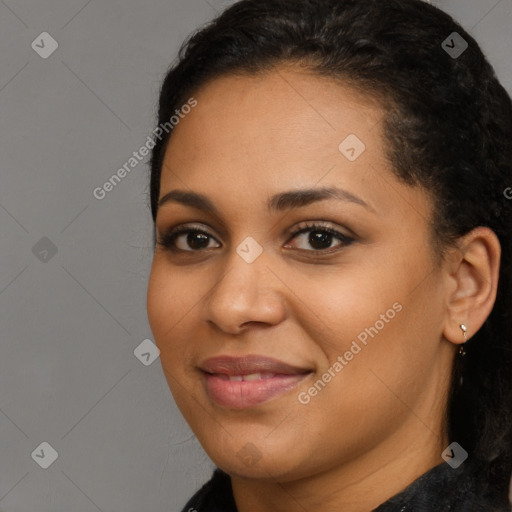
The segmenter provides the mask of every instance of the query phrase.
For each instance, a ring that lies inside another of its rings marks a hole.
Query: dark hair
[[[398,179],[412,186],[422,186],[434,200],[432,228],[435,252],[440,255],[460,237],[478,226],[487,226],[495,232],[503,248],[496,303],[486,322],[468,343],[465,358],[456,358],[446,418],[450,442],[457,441],[469,454],[488,486],[486,492],[495,493],[506,503],[512,467],[512,238],[511,200],[507,200],[505,190],[512,185],[512,102],[475,40],[445,12],[420,0],[243,0],[234,4],[186,41],[166,76],[160,92],[158,122],[164,124],[193,93],[213,79],[229,73],[257,74],[288,62],[302,65],[316,74],[337,79],[378,100],[386,113],[383,125],[389,161]],[[150,198],[153,221],[157,213],[162,162],[171,131],[155,144],[151,157]],[[459,57],[451,56],[441,44],[456,31],[469,45]]]

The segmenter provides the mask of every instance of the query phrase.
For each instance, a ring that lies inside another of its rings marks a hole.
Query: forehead
[[[269,197],[285,190],[318,187],[340,187],[362,198],[376,210],[394,218],[409,216],[411,222],[426,223],[432,211],[427,191],[406,186],[398,181],[386,156],[386,143],[382,135],[383,108],[375,99],[331,78],[320,77],[299,69],[285,67],[257,75],[231,75],[215,79],[193,94],[197,104],[175,127],[167,148],[162,170],[160,197],[175,189],[194,191],[209,196],[227,217],[239,219],[243,211],[251,212],[259,222],[266,218],[263,210]]]
[[[300,68],[283,67],[257,75],[228,75],[213,80],[194,94],[198,105],[175,126],[165,156],[165,164],[181,168],[184,164],[188,167],[204,166],[211,162],[221,165],[225,173],[237,167],[237,175],[241,170],[239,163],[249,172],[268,172],[273,175],[284,167],[295,166],[297,172],[304,168],[315,169],[319,174],[343,158],[338,146],[349,136],[356,136],[364,145],[363,161],[371,154],[378,156],[381,149],[380,130],[379,122],[383,116],[383,112],[376,100],[330,78],[320,77]]]

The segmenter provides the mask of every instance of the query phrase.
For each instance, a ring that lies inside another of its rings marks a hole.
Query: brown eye
[[[306,246],[298,249],[312,252],[316,252],[333,249],[331,245],[335,239],[339,240],[337,247],[349,246],[354,240],[353,238],[349,237],[334,229],[329,227],[316,224],[310,224],[298,229],[292,233],[292,238],[301,238]],[[306,234],[308,234],[308,236],[301,237]],[[313,248],[313,251],[307,247]]]
[[[195,252],[209,248],[209,242],[214,239],[210,234],[205,231],[195,228],[186,227],[182,226],[165,233],[157,243],[164,248],[174,251],[180,251]]]

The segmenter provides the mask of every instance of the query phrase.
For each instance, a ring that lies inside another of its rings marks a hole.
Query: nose
[[[233,250],[216,284],[204,300],[202,310],[202,320],[212,324],[226,333],[238,334],[253,324],[270,325],[275,325],[281,322],[286,317],[285,298],[283,291],[285,287],[282,281],[276,277],[276,272],[272,270],[264,251],[253,263],[247,263],[237,252]]]

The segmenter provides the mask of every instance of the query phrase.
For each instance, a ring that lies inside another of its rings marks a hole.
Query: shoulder
[[[236,505],[234,501],[230,477],[217,467],[213,473],[212,477],[191,497],[182,510],[182,512],[237,512]]]
[[[470,463],[466,463],[454,470],[448,463],[443,463],[426,472],[402,491],[394,496],[374,510],[374,512],[431,512],[435,510],[446,512],[511,512],[512,508],[505,498],[497,496],[488,489],[487,483],[475,466]]]

